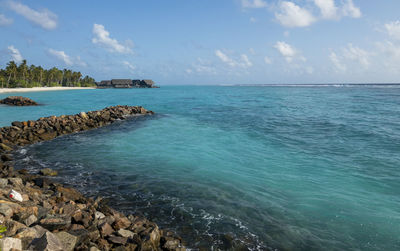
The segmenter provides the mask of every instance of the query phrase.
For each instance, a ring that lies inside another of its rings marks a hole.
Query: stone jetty
[[[37,103],[31,99],[25,97],[19,96],[10,96],[6,98],[1,100],[0,99],[0,104],[4,104],[14,106],[35,106],[39,104]]]
[[[91,129],[107,125],[116,120],[123,119],[137,115],[150,115],[154,113],[139,106],[113,106],[99,111],[83,112],[75,115],[43,118],[33,121],[13,122],[12,126],[0,128],[0,224],[7,228],[0,240],[0,247],[1,251],[16,250],[89,250],[93,251],[100,250],[185,250],[181,239],[173,233],[159,228],[156,223],[135,215],[126,215],[111,208],[100,198],[87,198],[75,189],[53,182],[50,176],[58,175],[55,171],[48,169],[41,170],[40,174],[32,174],[24,170],[15,171],[13,167],[13,151],[20,146],[53,139],[58,136]],[[16,200],[17,196],[10,197],[11,192],[21,194],[21,201]]]

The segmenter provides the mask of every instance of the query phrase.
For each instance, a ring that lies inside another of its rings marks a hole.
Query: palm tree
[[[16,80],[17,66],[15,62],[13,61],[11,61],[7,64],[6,71],[9,76],[7,82],[7,89],[9,86],[10,80],[12,75],[14,75],[14,81]]]

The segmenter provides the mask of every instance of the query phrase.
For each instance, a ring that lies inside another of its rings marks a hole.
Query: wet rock
[[[0,100],[0,103],[3,104],[14,106],[33,106],[38,105],[36,102],[31,99],[25,97],[19,96],[10,96],[2,100]]]
[[[28,249],[33,250],[53,251],[61,251],[65,250],[65,248],[62,243],[57,237],[56,235],[50,232],[46,232],[41,238],[37,238],[33,240],[28,248]]]
[[[9,251],[13,249],[16,250],[22,250],[22,243],[20,239],[7,237],[7,238],[0,239],[0,250],[5,251]]]
[[[71,217],[64,215],[48,215],[47,217],[41,220],[40,221],[40,225],[47,229],[51,231],[58,230],[63,230],[68,228],[71,224]]]
[[[1,156],[1,160],[5,162],[8,161],[12,161],[13,159],[11,155],[9,154],[4,154],[2,155]]]
[[[49,186],[51,182],[47,179],[42,177],[37,177],[39,178],[36,178],[33,180],[35,185],[41,188],[45,188],[49,187]]]
[[[46,176],[57,176],[58,174],[58,172],[49,168],[45,168],[40,170],[40,174]]]
[[[59,232],[54,234],[57,236],[57,237],[61,242],[64,246],[65,247],[65,251],[73,251],[78,242],[78,237],[70,234],[66,232],[62,231],[64,232]]]

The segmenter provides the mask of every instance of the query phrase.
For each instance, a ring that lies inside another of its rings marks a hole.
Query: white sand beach
[[[35,87],[31,88],[0,88],[0,94],[5,93],[25,92],[29,92],[48,91],[53,91],[72,90],[91,89],[96,89],[93,87]]]

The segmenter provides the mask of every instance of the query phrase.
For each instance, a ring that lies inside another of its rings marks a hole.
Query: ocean
[[[143,215],[156,222],[160,227],[172,230],[182,237],[189,248],[209,250],[400,250],[400,89],[396,86],[341,86],[163,86],[159,89],[113,89],[18,93],[42,104],[36,107],[18,107],[0,106],[0,126],[8,126],[12,121],[34,120],[44,116],[71,114],[100,109],[113,105],[140,105],[155,112],[155,116],[137,117],[95,130],[59,137],[54,140],[25,147],[18,151],[15,166],[19,168],[29,168],[33,173],[44,166],[58,170],[61,176],[55,179],[73,186],[89,196],[100,195],[108,200],[110,205],[124,212]],[[2,98],[13,94],[0,94]]]

